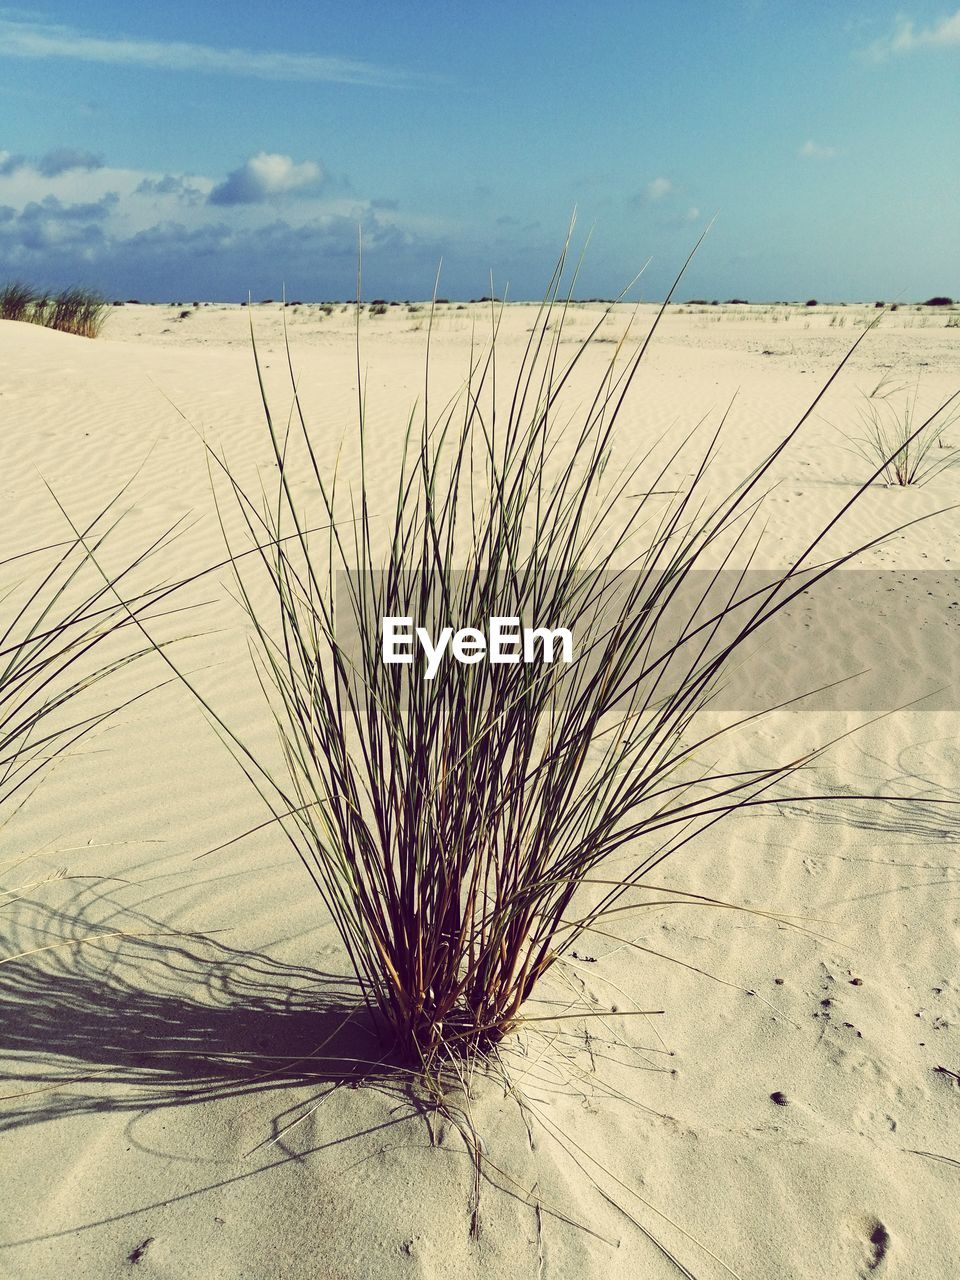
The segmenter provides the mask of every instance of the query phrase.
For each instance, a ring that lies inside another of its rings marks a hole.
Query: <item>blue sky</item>
[[[365,296],[426,297],[442,256],[442,296],[471,298],[508,284],[512,298],[539,296],[576,205],[579,231],[592,230],[579,296],[612,296],[651,258],[638,290],[658,297],[713,213],[720,215],[680,291],[680,297],[775,299],[920,299],[936,292],[960,296],[960,7],[923,1],[637,0],[633,3],[380,2],[259,4],[234,0],[164,0],[148,6],[102,0],[79,5],[43,0],[30,10],[0,6],[0,279],[17,276],[52,286],[80,280],[114,296],[159,300],[277,296],[284,282],[291,298],[349,297],[354,287],[358,225],[363,227]]]

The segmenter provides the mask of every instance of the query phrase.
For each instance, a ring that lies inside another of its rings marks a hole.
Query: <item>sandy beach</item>
[[[960,1259],[960,990],[956,782],[960,772],[958,698],[898,710],[897,677],[920,664],[934,687],[960,645],[960,523],[955,509],[916,524],[855,562],[930,608],[914,635],[898,624],[880,647],[891,689],[888,715],[788,707],[756,723],[738,744],[739,760],[792,756],[855,727],[795,787],[842,798],[735,814],[659,870],[663,884],[749,909],[669,902],[626,916],[564,961],[536,995],[548,1013],[563,999],[612,1011],[595,1018],[521,1026],[504,1049],[505,1070],[473,1071],[457,1101],[483,1143],[474,1151],[450,1118],[421,1105],[403,1078],[375,1085],[309,1061],[320,1041],[355,1059],[364,1051],[340,1026],[350,997],[348,960],[314,888],[201,708],[154,655],[118,673],[91,695],[119,702],[157,686],[58,760],[34,795],[0,827],[0,861],[33,854],[30,879],[66,870],[0,909],[3,955],[40,950],[0,969],[1,1276],[16,1280],[104,1280],[139,1273],[162,1280],[366,1280],[375,1277],[699,1277],[951,1280]],[[355,333],[352,307],[192,304],[116,305],[95,342],[23,323],[0,322],[0,545],[10,557],[67,536],[49,487],[77,523],[90,519],[126,483],[117,554],[131,554],[186,517],[179,536],[126,585],[183,579],[225,558],[204,439],[250,487],[275,480],[248,332],[251,312],[269,399],[280,421],[290,412],[284,314],[306,419],[321,467],[357,482]],[[711,480],[728,489],[791,428],[874,314],[873,305],[673,306],[645,358],[617,426],[614,456],[622,465],[651,440],[670,441],[733,405]],[[902,305],[868,334],[785,456],[765,506],[765,565],[781,565],[818,531],[868,473],[847,440],[863,397],[886,375],[918,386],[922,404],[934,406],[960,386],[956,311]],[[225,570],[206,574],[175,599],[190,611],[157,621],[156,636],[181,635],[176,662],[244,740],[271,758],[276,735],[248,653],[249,628]],[[391,504],[408,412],[421,394],[430,304],[399,304],[361,321],[369,440],[367,490]],[[840,548],[960,503],[960,467],[917,487],[873,485],[830,539]],[[430,397],[439,406],[461,386],[473,342],[489,334],[489,306],[440,305],[431,332]],[[535,321],[536,307],[511,303],[502,314],[497,359],[515,368]],[[584,386],[594,383],[633,311],[617,306],[587,353]],[[875,636],[864,634],[862,652],[832,639],[827,609],[812,642],[854,671],[878,658]],[[603,309],[583,302],[567,318],[570,353]],[[925,796],[932,804],[843,802],[859,792]],[[656,313],[645,303],[632,322],[641,337]],[[305,475],[298,492],[309,510],[316,497]]]

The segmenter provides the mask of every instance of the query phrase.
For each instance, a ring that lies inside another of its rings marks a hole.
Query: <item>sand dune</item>
[[[108,1279],[135,1267],[163,1280],[365,1280],[369,1277],[668,1277],[680,1274],[667,1249],[698,1277],[954,1277],[960,1252],[960,985],[957,975],[960,809],[829,802],[729,820],[667,868],[669,884],[797,919],[797,930],[758,915],[668,905],[640,913],[620,930],[647,953],[603,939],[541,994],[556,999],[573,988],[598,1005],[666,1010],[651,1020],[612,1015],[558,1036],[525,1029],[507,1052],[522,1103],[495,1075],[473,1079],[469,1113],[484,1143],[478,1234],[471,1233],[475,1164],[455,1124],[419,1114],[401,1087],[356,1088],[301,1059],[327,1034],[333,1046],[348,990],[346,960],[317,898],[281,836],[270,827],[197,860],[265,820],[266,811],[188,692],[170,681],[82,743],[0,831],[0,861],[28,851],[39,867],[69,872],[0,911],[4,954],[120,930],[140,937],[63,947],[0,968],[2,1094],[0,1277]],[[121,546],[141,546],[186,514],[189,527],[137,580],[184,577],[224,557],[202,439],[218,445],[244,479],[270,478],[271,462],[243,307],[122,306],[96,342],[9,322],[0,322],[0,547],[10,556],[64,536],[46,480],[76,520],[87,519],[130,479]],[[652,435],[669,437],[735,400],[715,483],[728,486],[793,423],[873,313],[870,308],[680,308],[666,318],[617,432],[621,459]],[[915,379],[931,405],[960,386],[960,348],[944,317],[902,308],[867,338],[786,458],[768,502],[767,564],[785,563],[865,474],[839,431],[884,372]],[[958,797],[958,701],[897,711],[839,743],[806,787]],[[916,525],[859,562],[905,592],[935,590],[922,633],[889,627],[890,686],[911,666],[951,672],[960,644],[960,521],[955,511]],[[184,597],[197,611],[158,626],[200,632],[180,647],[178,660],[244,739],[271,753],[274,730],[250,665],[244,621],[221,573],[203,578]],[[322,464],[357,476],[351,433],[357,395],[351,312],[286,309],[304,406]],[[394,308],[363,323],[373,486],[389,506],[408,408],[421,392],[426,312]],[[835,537],[848,546],[960,501],[960,467],[917,489],[873,487]],[[868,718],[857,711],[789,708],[757,724],[741,750],[788,756]],[[484,338],[488,311],[442,307],[433,335],[431,395],[439,406],[461,384],[473,329]],[[271,401],[285,415],[290,401],[278,307],[252,308]],[[519,359],[536,311],[517,304],[505,312],[500,359]],[[102,697],[123,698],[168,674],[150,660],[121,673]],[[598,308],[584,305],[572,316],[570,338],[584,335]],[[614,341],[630,313],[622,307],[600,333]],[[590,354],[594,374],[611,348],[601,343]]]

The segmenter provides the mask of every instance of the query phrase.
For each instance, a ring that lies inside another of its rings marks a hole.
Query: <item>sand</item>
[[[97,1280],[139,1272],[166,1280],[365,1280],[369,1277],[670,1277],[682,1274],[665,1249],[698,1277],[955,1277],[960,1256],[960,982],[957,973],[960,816],[947,806],[789,805],[724,822],[666,869],[665,883],[802,920],[802,931],[755,914],[665,906],[626,918],[619,931],[649,952],[602,940],[566,968],[565,981],[601,1007],[665,1009],[656,1019],[615,1015],[567,1025],[563,1038],[524,1031],[508,1052],[512,1094],[497,1075],[472,1080],[469,1114],[484,1143],[478,1232],[472,1232],[475,1163],[455,1124],[418,1113],[403,1087],[355,1088],[297,1061],[336,1026],[342,950],[295,857],[272,827],[197,859],[264,821],[265,809],[188,693],[172,681],[133,706],[60,762],[27,805],[0,828],[0,860],[25,852],[69,875],[0,910],[3,953],[72,942],[0,970],[0,1044],[6,1096],[60,1082],[58,1088],[0,1103],[0,1277]],[[134,549],[189,512],[192,523],[151,572],[174,579],[223,558],[201,432],[249,479],[271,468],[243,308],[115,307],[98,341],[0,322],[0,546],[9,556],[65,534],[43,478],[77,519],[91,516],[134,472],[119,547]],[[680,308],[665,319],[618,433],[624,455],[651,432],[674,433],[736,398],[717,482],[733,480],[799,416],[873,311],[854,307]],[[916,378],[930,403],[960,386],[960,344],[946,314],[902,308],[866,339],[782,465],[769,509],[768,563],[783,563],[854,490],[865,469],[838,429],[885,372]],[[838,744],[804,786],[955,796],[960,756],[956,699],[897,711]],[[909,592],[938,583],[922,635],[891,627],[888,681],[917,667],[950,670],[960,637],[960,520],[955,511],[913,527],[860,562]],[[202,632],[178,649],[178,660],[242,737],[269,753],[273,731],[249,662],[243,618],[217,573],[190,589],[197,613],[161,625]],[[374,490],[390,495],[406,411],[421,389],[426,312],[397,307],[363,324]],[[287,309],[305,407],[323,463],[332,467],[357,402],[350,312]],[[960,501],[960,468],[919,489],[872,488],[842,530],[847,545]],[[868,716],[791,708],[760,724],[742,750],[787,756]],[[460,383],[473,327],[485,333],[486,309],[443,307],[432,341],[436,404]],[[287,406],[278,307],[253,308],[272,399]],[[518,358],[535,310],[518,304],[505,312],[500,359]],[[96,697],[127,696],[166,675],[149,661],[123,673]],[[598,308],[580,307],[570,335],[582,334]],[[99,930],[142,935],[80,945]],[[357,465],[348,445],[340,464],[347,478]],[[626,312],[601,331],[613,340]]]

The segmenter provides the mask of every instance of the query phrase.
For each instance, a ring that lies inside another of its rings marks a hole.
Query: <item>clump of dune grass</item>
[[[919,408],[920,382],[911,385],[885,375],[871,391],[865,394],[859,410],[860,433],[846,435],[850,447],[871,465],[878,468],[880,478],[889,486],[923,485],[960,461],[960,447],[945,439],[945,433],[960,422],[960,406],[957,393],[942,402],[924,418]]]
[[[91,699],[88,695],[99,684],[158,647],[142,638],[133,625],[144,616],[157,618],[156,606],[181,584],[142,591],[125,600],[121,594],[123,583],[148,557],[163,548],[179,528],[175,525],[137,555],[123,560],[120,570],[104,573],[100,561],[107,553],[105,546],[123,515],[115,513],[119,495],[82,528],[69,524],[70,534],[64,541],[0,560],[0,828],[7,823],[34,791],[44,775],[59,758],[143,693],[123,701]],[[35,855],[25,853],[0,864],[0,906],[34,883],[10,882]],[[137,636],[131,645],[126,636]]]
[[[82,740],[158,686],[149,685],[125,698],[91,698],[89,694],[131,664],[157,652],[164,654],[170,642],[143,637],[143,620],[179,610],[174,604],[161,611],[158,606],[195,579],[183,580],[126,594],[125,581],[153,554],[162,551],[183,526],[180,520],[137,554],[123,559],[118,570],[105,567],[114,557],[105,545],[124,516],[116,511],[123,489],[88,524],[77,526],[57,501],[70,532],[63,541],[0,559],[0,832],[35,793],[49,769]],[[68,876],[66,867],[38,866],[40,851],[21,849],[0,859],[0,914],[24,897]],[[10,965],[39,953],[126,939],[143,931],[101,929],[52,941],[45,937],[27,948],[0,954],[0,966]]]
[[[768,574],[760,590],[746,584],[757,545],[756,518],[779,458],[816,410],[838,368],[795,426],[734,490],[717,496],[710,481],[723,422],[699,448],[695,432],[665,457],[655,441],[642,442],[625,470],[612,468],[618,424],[667,301],[642,340],[621,339],[586,400],[571,397],[572,383],[610,308],[567,356],[564,325],[573,284],[565,288],[565,250],[518,365],[505,375],[497,348],[501,306],[490,303],[491,339],[471,352],[462,394],[437,411],[430,398],[429,333],[423,397],[407,423],[396,488],[388,509],[378,502],[367,479],[370,450],[383,448],[368,430],[357,330],[359,484],[348,489],[321,466],[290,362],[291,410],[278,419],[262,396],[276,466],[277,490],[258,496],[245,491],[222,457],[212,454],[243,514],[255,554],[235,552],[238,589],[252,625],[260,682],[275,717],[283,755],[282,768],[247,748],[206,704],[288,837],[330,913],[372,1012],[397,1054],[434,1077],[446,1064],[487,1051],[520,1024],[539,1018],[528,1002],[552,967],[584,938],[603,936],[643,892],[684,900],[652,880],[664,862],[717,822],[781,800],[781,786],[816,753],[750,770],[713,762],[724,737],[756,714],[717,720],[711,706],[725,674],[772,617],[861,549],[826,557],[823,542],[880,471],[874,471],[789,566]],[[516,616],[529,626],[573,626],[578,647],[572,663],[506,665],[445,663],[427,680],[422,665],[386,665],[381,656],[382,619],[408,616],[435,636],[444,625],[483,627],[492,616]],[[304,473],[317,497],[305,498]]]
[[[24,283],[15,281],[0,287],[0,319],[19,321],[29,321],[32,317],[33,309],[38,297],[37,291]]]
[[[99,334],[110,308],[106,299],[96,291],[76,286],[65,289],[54,295],[19,282],[12,282],[0,288],[0,318],[33,323],[80,336],[94,338]]]

